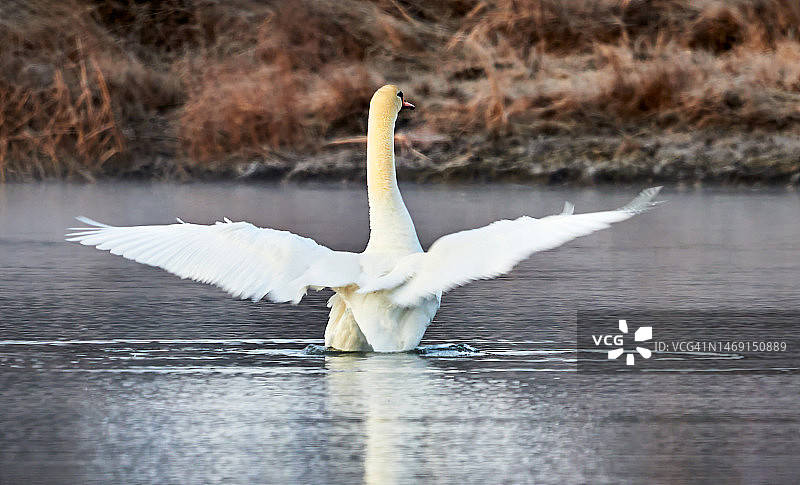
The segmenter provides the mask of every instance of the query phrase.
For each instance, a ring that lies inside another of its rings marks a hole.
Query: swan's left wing
[[[356,282],[361,272],[359,254],[335,251],[318,244],[314,240],[283,231],[256,227],[246,222],[219,222],[213,225],[202,225],[185,223],[127,227],[113,227],[82,217],[80,221],[92,227],[75,229],[67,237],[67,241],[76,241],[145,264],[161,268],[178,276],[218,286],[234,296],[255,301],[265,297],[277,302],[299,302],[309,287],[316,288],[345,286]]]
[[[392,271],[362,286],[358,291],[363,293],[381,290],[390,290],[389,296],[394,303],[400,306],[414,306],[422,299],[435,295],[473,280],[492,278],[509,271],[519,262],[536,252],[555,248],[575,238],[593,233],[644,211],[656,204],[652,200],[661,188],[646,189],[630,203],[616,210],[574,215],[571,204],[567,204],[563,213],[538,219],[525,216],[512,220],[501,220],[484,227],[446,235],[435,241],[427,252],[413,254],[402,259]]]

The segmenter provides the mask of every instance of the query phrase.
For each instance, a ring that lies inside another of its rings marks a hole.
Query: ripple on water
[[[447,343],[443,344],[436,344],[421,346],[407,352],[407,353],[430,356],[445,357],[466,356],[480,354],[480,351],[467,344],[461,343]],[[308,355],[366,355],[371,354],[368,352],[350,352],[337,350],[325,347],[324,345],[310,344],[303,349],[302,353]]]

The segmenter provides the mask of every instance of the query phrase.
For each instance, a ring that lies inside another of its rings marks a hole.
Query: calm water
[[[423,341],[425,353],[389,355],[315,355],[302,352],[308,344],[322,344],[328,292],[312,293],[298,306],[232,300],[222,292],[88,248],[63,242],[63,234],[77,214],[120,225],[172,222],[176,216],[205,224],[225,217],[298,232],[337,249],[360,251],[367,241],[366,195],[360,186],[84,185],[0,185],[0,483],[742,483],[751,484],[796,483],[800,472],[800,378],[797,348],[763,362],[753,355],[712,353],[679,369],[656,372],[576,373],[576,311],[582,308],[674,312],[800,312],[800,196],[781,191],[664,190],[666,205],[605,231],[532,258],[501,279],[473,283],[445,295],[441,309]],[[524,214],[536,216],[560,211],[565,199],[575,202],[578,212],[618,207],[633,196],[639,188],[576,191],[509,186],[469,187],[404,186],[404,193],[424,247],[442,234]],[[464,343],[479,350],[475,354],[436,346]],[[800,328],[783,324],[781,336],[798,339]],[[693,338],[701,324],[678,329]],[[774,331],[768,318],[758,323],[766,334]]]

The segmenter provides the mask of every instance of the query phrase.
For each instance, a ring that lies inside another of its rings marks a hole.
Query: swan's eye
[[[402,91],[398,91],[397,95],[402,101],[403,99],[403,93]]]

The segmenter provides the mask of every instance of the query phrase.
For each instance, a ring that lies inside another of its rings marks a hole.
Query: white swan
[[[629,204],[617,210],[575,215],[571,204],[567,203],[562,214],[536,219],[525,216],[512,220],[501,220],[484,227],[442,236],[425,253],[421,247],[412,221],[397,186],[394,157],[394,125],[400,109],[414,109],[395,85],[380,87],[370,101],[367,144],[367,177],[371,239],[361,254],[331,250],[309,239],[284,231],[256,227],[246,222],[232,222],[226,219],[213,225],[188,224],[179,219],[177,224],[128,227],[114,227],[79,217],[90,228],[76,228],[66,238],[145,264],[162,268],[181,277],[216,285],[236,297],[298,303],[309,289],[331,288],[336,293],[329,299],[330,317],[325,332],[325,346],[341,350],[391,352],[411,350],[417,346],[439,307],[442,293],[472,280],[492,278],[509,271],[516,264],[535,252],[554,248],[572,239],[606,228],[613,223],[625,220],[655,205],[651,201],[661,187],[646,189]]]

